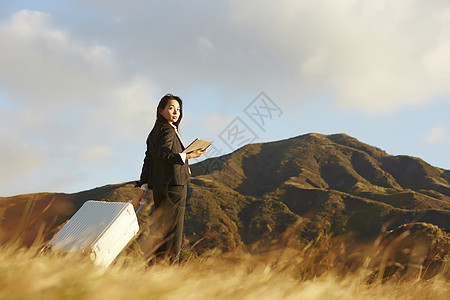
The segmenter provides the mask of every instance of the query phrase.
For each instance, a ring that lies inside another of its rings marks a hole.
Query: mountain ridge
[[[273,142],[248,144],[228,154],[191,165],[192,176],[189,191],[185,233],[187,241],[196,245],[199,252],[216,247],[226,250],[243,245],[280,238],[287,229],[297,226],[294,230],[298,241],[307,241],[325,234],[337,235],[352,232],[361,237],[375,236],[384,230],[392,230],[399,226],[413,222],[424,222],[432,224],[446,231],[450,231],[450,171],[430,165],[419,158],[402,155],[394,156],[379,148],[363,143],[344,133],[327,135],[311,133]],[[0,208],[3,231],[12,230],[19,217],[27,210],[25,203],[35,202],[34,206],[29,204],[31,226],[22,227],[25,243],[29,244],[42,224],[48,227],[44,234],[44,240],[49,238],[84,202],[90,199],[110,201],[129,201],[137,192],[132,182],[101,187],[72,194],[43,193],[10,197],[0,197]],[[149,223],[149,206],[139,218],[143,228]],[[152,195],[148,192],[147,200],[152,202]],[[4,239],[12,236],[7,234]]]

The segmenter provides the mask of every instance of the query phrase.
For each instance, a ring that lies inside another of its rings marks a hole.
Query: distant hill
[[[0,197],[0,243],[13,239],[20,238],[25,245],[29,245],[34,241],[41,230],[44,241],[50,239],[69,218],[88,200],[123,201],[134,196],[135,191],[132,185],[123,182],[122,184],[110,185],[72,194],[58,193],[44,193],[26,194],[9,197]]]
[[[278,141],[246,145],[230,154],[206,160],[191,166],[192,173],[186,217],[185,234],[191,245],[197,243],[195,252],[216,247],[228,250],[240,245],[247,245],[257,242],[269,242],[275,239],[284,243],[305,242],[322,236],[343,234],[351,232],[361,239],[374,237],[383,231],[390,230],[412,222],[422,222],[432,224],[447,232],[450,230],[450,171],[432,166],[419,158],[407,156],[393,156],[380,149],[363,143],[345,134],[324,135],[313,133]],[[0,198],[0,213],[4,240],[22,234],[25,244],[30,244],[42,227],[44,239],[49,239],[61,225],[87,200],[127,201],[133,197],[136,191],[132,183],[122,183],[73,194],[34,194]],[[149,221],[148,208],[139,217],[143,229]],[[288,231],[291,239],[285,238]],[[27,212],[28,218],[21,217]],[[151,192],[147,197],[151,202]]]

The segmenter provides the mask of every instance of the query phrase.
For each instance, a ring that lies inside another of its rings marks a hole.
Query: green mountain
[[[360,142],[356,139],[344,134],[326,135],[308,134],[280,141],[247,145],[226,156],[210,159],[192,166],[193,176],[192,180],[193,198],[199,201],[193,208],[190,218],[200,223],[204,216],[195,209],[204,203],[215,204],[214,215],[228,217],[210,223],[226,232],[230,232],[224,244],[230,244],[230,240],[247,244],[264,239],[273,239],[297,222],[300,239],[311,239],[324,234],[340,234],[351,231],[363,237],[378,235],[382,229],[389,230],[410,222],[424,222],[434,224],[445,230],[450,230],[450,171],[431,166],[419,158],[404,156],[392,156],[380,149]],[[212,229],[193,226],[188,233],[207,232]],[[218,243],[217,238],[210,243]],[[220,234],[221,239],[227,234]]]
[[[393,156],[380,149],[363,143],[345,134],[324,135],[312,133],[278,141],[246,145],[230,154],[205,160],[190,167],[192,172],[185,226],[186,239],[195,247],[194,251],[199,252],[216,247],[227,251],[238,246],[266,243],[276,240],[278,245],[307,242],[322,236],[339,235],[352,232],[356,238],[364,239],[374,237],[384,231],[394,229],[404,224],[419,222],[433,224],[445,232],[450,230],[450,171],[432,166],[419,158],[407,156]],[[137,192],[132,183],[122,183],[73,194],[34,194],[0,198],[0,213],[2,217],[3,241],[20,235],[25,244],[30,244],[41,229],[44,240],[49,239],[86,200],[127,201]],[[149,205],[139,217],[143,232],[151,220],[149,215],[151,209]],[[150,192],[147,197],[151,204],[152,196]]]

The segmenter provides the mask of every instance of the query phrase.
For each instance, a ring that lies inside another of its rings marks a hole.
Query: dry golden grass
[[[77,254],[60,255],[56,253],[42,253],[43,243],[42,227],[33,245],[27,248],[21,246],[19,234],[15,240],[5,241],[0,234],[0,299],[196,299],[377,299],[447,299],[450,292],[448,255],[448,235],[433,226],[418,224],[404,227],[400,230],[370,243],[362,245],[355,244],[351,236],[334,238],[322,236],[306,245],[299,247],[294,230],[287,230],[277,242],[256,245],[226,253],[211,249],[198,256],[188,247],[184,247],[184,259],[180,265],[172,265],[165,261],[148,266],[142,257],[137,240],[106,270],[96,266],[85,256]],[[433,239],[422,235],[428,231]]]
[[[331,239],[321,239],[302,248],[261,248],[253,254],[243,250],[226,253],[214,250],[209,251],[200,256],[187,258],[179,265],[170,265],[164,261],[148,267],[134,250],[123,253],[109,269],[105,270],[95,266],[85,257],[78,255],[41,254],[38,246],[23,248],[11,244],[0,247],[0,299],[328,299],[448,299],[449,289],[447,264],[441,265],[439,271],[426,279],[422,269],[403,273],[407,275],[381,278],[376,273],[387,268],[388,260],[384,260],[379,245],[349,249],[344,242],[336,242]]]

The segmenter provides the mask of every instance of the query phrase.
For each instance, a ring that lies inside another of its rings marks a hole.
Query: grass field
[[[39,251],[40,247],[23,248],[9,244],[0,248],[0,299],[327,299],[447,299],[450,292],[448,278],[448,266],[445,262],[439,267],[437,272],[427,275],[423,267],[406,266],[397,268],[403,275],[381,276],[388,267],[400,265],[392,261],[385,255],[387,250],[375,245],[351,249],[343,243],[333,242],[330,238],[299,248],[273,248],[261,249],[252,254],[242,250],[225,253],[215,250],[208,251],[200,256],[191,256],[178,265],[171,265],[163,261],[155,265],[147,266],[136,252],[130,251],[120,255],[118,259],[107,271],[95,266],[85,257],[78,255],[42,255]]]

